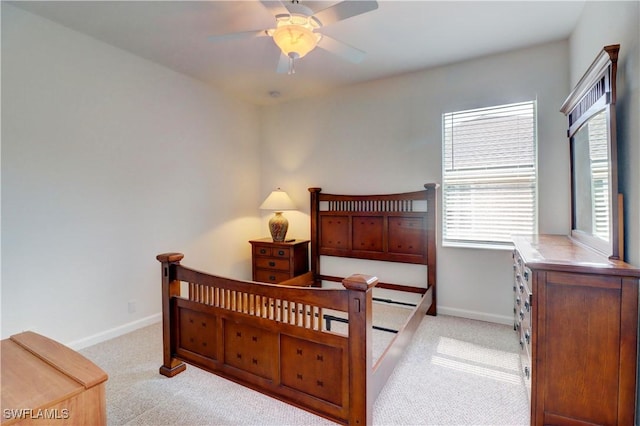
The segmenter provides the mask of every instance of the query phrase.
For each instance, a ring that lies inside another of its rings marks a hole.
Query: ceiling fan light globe
[[[312,30],[304,26],[298,25],[281,25],[273,32],[273,39],[276,44],[286,56],[293,57],[292,54],[297,55],[295,58],[301,58],[314,49],[319,41],[319,34],[315,34]]]

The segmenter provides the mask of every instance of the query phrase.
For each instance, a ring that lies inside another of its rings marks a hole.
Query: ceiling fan
[[[262,4],[274,15],[276,22],[276,28],[240,32],[220,35],[213,35],[208,38],[213,41],[220,41],[239,38],[262,37],[269,36],[282,51],[276,72],[282,73],[286,71],[290,74],[295,73],[294,61],[300,59],[317,47],[321,48],[354,63],[362,62],[366,52],[315,31],[330,24],[377,9],[378,5],[377,1],[355,0],[345,0],[317,12],[313,12],[309,7],[300,4],[298,0],[276,1],[261,0]]]

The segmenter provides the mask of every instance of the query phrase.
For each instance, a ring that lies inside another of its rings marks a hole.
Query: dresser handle
[[[259,250],[259,253],[262,254],[266,254],[267,252],[267,250],[263,248]]]
[[[269,280],[271,281],[275,281],[276,279],[276,277],[272,275],[270,277],[269,275]]]
[[[268,263],[270,267],[275,267],[276,263],[275,265],[275,262],[271,261]]]
[[[284,250],[279,250],[278,253],[279,256],[284,256],[285,253]]]

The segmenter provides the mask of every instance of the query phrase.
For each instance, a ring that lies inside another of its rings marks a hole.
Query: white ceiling
[[[10,3],[103,41],[232,93],[240,98],[262,105],[318,94],[345,85],[391,76],[547,42],[567,38],[577,23],[585,0],[555,1],[415,1],[379,0],[376,10],[340,21],[320,29],[322,33],[367,52],[364,62],[354,64],[321,49],[316,49],[296,63],[294,75],[276,73],[280,52],[270,37],[235,39],[216,42],[207,39],[211,35],[274,28],[274,16],[258,1],[230,1],[30,1]],[[299,1],[316,12],[332,5],[337,1]],[[269,95],[275,91],[281,95],[277,98]]]

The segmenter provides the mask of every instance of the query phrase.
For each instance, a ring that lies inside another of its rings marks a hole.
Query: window
[[[536,146],[536,102],[526,102],[443,114],[443,245],[504,245],[511,244],[511,234],[535,233],[537,229]]]

